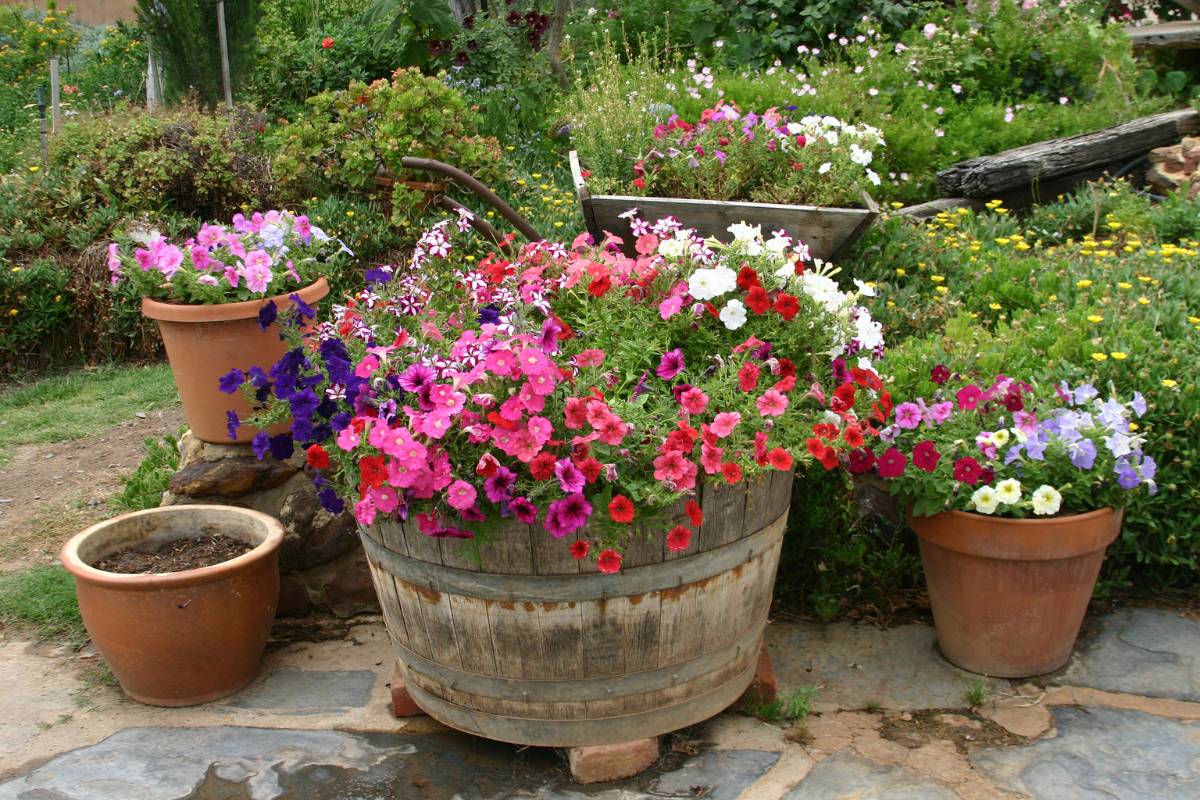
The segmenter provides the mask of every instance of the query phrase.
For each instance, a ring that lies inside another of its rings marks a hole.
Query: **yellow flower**
[[[40,169],[40,167],[36,165],[32,165],[28,168],[30,172],[38,172]]]
[[[1076,286],[1079,288],[1086,288],[1090,287],[1093,283],[1093,281],[1089,279],[1084,279],[1077,281]]]
[[[1118,288],[1126,290],[1132,288],[1132,284],[1125,282],[1121,282],[1117,284]]]
[[[1192,324],[1200,324],[1200,317],[1194,316],[1188,316],[1188,322]]]
[[[62,296],[60,295],[56,295],[54,299],[56,303],[57,302],[61,302]]]
[[[354,215],[354,211],[352,210],[347,210],[345,213],[346,216],[352,218]]]
[[[1102,352],[1094,352],[1090,355],[1092,359],[1098,362],[1102,362],[1108,359],[1108,355]]]
[[[995,241],[997,245],[1005,246],[1009,244],[1011,240],[1008,238],[996,238]]]
[[[1150,300],[1144,296],[1139,297],[1137,301],[1139,305],[1150,305]]]
[[[935,283],[941,283],[945,280],[944,276],[938,275],[931,275],[930,280]]]
[[[552,225],[556,228],[560,228],[564,227],[564,223],[561,221],[555,221]]]
[[[905,206],[900,202],[894,201],[889,204],[894,209],[899,209]]]
[[[1173,388],[1178,385],[1176,381],[1172,379],[1163,379],[1161,383],[1163,387],[1169,388]],[[13,312],[15,314],[15,308]]]
[[[1089,315],[1087,318],[1088,321],[1094,324],[1102,322],[1104,318],[1098,315]]]
[[[1106,223],[1106,227],[1112,230],[1118,230],[1123,227],[1122,223],[1114,221],[1109,221],[1111,222]]]
[[[1052,294],[1048,296],[1048,300],[1052,302],[1056,302],[1058,299],[1056,294]]]
[[[1128,427],[1130,431],[1135,431],[1141,428],[1138,423],[1132,421],[1128,423]]]
[[[998,311],[1002,309],[1002,305],[994,302],[989,304],[989,308],[992,310]]]
[[[1128,356],[1127,352],[1119,351],[1114,351],[1109,354],[1115,360],[1125,360]]]
[[[20,272],[22,268],[18,266],[16,267],[12,267],[11,272],[15,273],[19,273]]]
[[[897,276],[898,276],[902,277],[906,275],[906,270],[902,268],[896,268],[895,272]]]
[[[18,315],[19,311],[15,308],[11,308],[9,312],[9,316],[14,316]]]
[[[945,294],[949,291],[948,287],[942,286],[938,286],[934,289],[940,294]]]

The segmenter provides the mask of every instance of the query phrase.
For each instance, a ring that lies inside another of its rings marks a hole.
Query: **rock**
[[[1197,173],[1200,165],[1200,137],[1185,137],[1180,144],[1152,149],[1148,157],[1151,165],[1146,174],[1147,182],[1158,189],[1168,192],[1173,191],[1184,185],[1191,185],[1188,194],[1189,199],[1195,199],[1200,193],[1200,177]]]
[[[569,748],[568,759],[572,777],[577,783],[586,784],[617,780],[639,774],[653,766],[659,757],[659,740],[655,737],[616,744]]]
[[[889,800],[957,800],[955,794],[949,788],[901,766],[879,766],[851,752],[847,751],[821,761],[800,784],[785,796],[783,800],[846,800],[850,798],[885,798]]]
[[[982,730],[982,725],[980,722],[958,714],[947,714],[938,714],[935,720],[948,727],[961,729]]]
[[[303,569],[333,560],[350,550],[358,546],[355,519],[348,512],[334,517],[321,507],[311,484],[305,483],[287,495],[277,514],[287,532],[281,552],[281,562],[286,569]]]
[[[324,601],[332,612],[338,616],[345,617],[360,613],[378,613],[379,607],[378,600],[365,558],[360,558],[344,569],[337,571],[331,580],[324,585]]]
[[[953,743],[943,740],[939,740],[925,744],[909,752],[905,764],[912,769],[946,783],[962,783],[970,777],[970,767],[966,759],[957,752]]]
[[[373,670],[313,670],[288,667],[271,670],[250,686],[223,703],[236,708],[281,710],[296,715],[328,713],[366,707],[369,702],[378,676]]]
[[[1025,706],[1002,706],[992,709],[981,711],[982,716],[990,719],[1013,734],[1028,738],[1037,738],[1050,729],[1051,723],[1051,715],[1045,706],[1037,704]]]
[[[398,718],[406,718],[426,715],[424,711],[413,700],[406,687],[399,661],[397,661],[389,687],[391,700],[391,709],[394,716]]]
[[[291,465],[269,460],[259,461],[252,456],[222,459],[217,461],[197,460],[183,467],[170,479],[170,490],[173,494],[194,497],[212,495],[229,498],[242,496],[252,492],[274,488],[286,482],[297,470]]]
[[[299,617],[308,614],[311,609],[312,603],[304,586],[294,576],[282,575],[280,585],[280,594],[277,617]]]

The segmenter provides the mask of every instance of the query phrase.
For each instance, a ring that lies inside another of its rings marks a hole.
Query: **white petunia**
[[[992,433],[989,438],[990,442],[997,447],[1003,447],[1009,442],[1010,438],[1009,432],[1005,428]]]
[[[719,266],[715,268],[696,270],[688,280],[688,290],[692,297],[698,300],[705,301],[720,297],[736,287],[737,276],[734,271],[724,266]]]
[[[1020,502],[1022,491],[1020,482],[1015,479],[1007,479],[997,484],[996,489],[996,493],[1000,502],[1005,504],[1010,505]]]
[[[675,238],[667,238],[659,242],[658,253],[667,258],[676,258],[682,256],[685,251],[685,242]]]
[[[855,278],[853,281],[861,295],[868,297],[872,297],[876,296],[876,291],[873,287],[859,279]]]
[[[983,514],[991,514],[996,511],[999,501],[999,497],[995,489],[985,486],[975,490],[971,497],[975,510]]]
[[[832,168],[832,164],[829,162],[823,162],[818,168],[818,174],[826,174]]]
[[[747,319],[746,311],[742,302],[736,299],[727,302],[721,310],[719,316],[720,320],[724,323],[725,327],[730,330],[736,330],[744,325]]]
[[[743,221],[729,226],[727,230],[734,235],[734,241],[746,243],[757,242],[762,242],[762,225],[751,226]]]
[[[1060,493],[1055,489],[1048,485],[1043,485],[1034,491],[1032,498],[1033,510],[1035,514],[1044,516],[1056,514],[1060,510],[1062,498]]]

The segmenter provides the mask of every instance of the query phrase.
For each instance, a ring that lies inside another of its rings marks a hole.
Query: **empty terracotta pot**
[[[909,517],[918,537],[939,646],[947,660],[970,672],[999,677],[1018,678],[1049,673],[1063,666],[1071,655],[1107,548],[1120,532],[1123,513],[1110,507],[1083,514],[1039,519],[1008,519],[952,510],[928,517]]]
[[[157,321],[187,420],[193,434],[203,441],[221,443],[249,441],[259,430],[242,424],[235,439],[228,438],[227,411],[234,410],[242,420],[251,414],[251,408],[241,393],[227,394],[219,390],[219,378],[234,368],[245,370],[254,365],[267,369],[284,354],[286,346],[275,323],[261,331],[257,315],[268,300],[202,305],[172,304],[143,297],[142,314]],[[327,295],[330,290],[325,279],[321,278],[314,283],[295,292],[305,303],[314,304]],[[288,294],[272,298],[281,313],[291,305]],[[278,431],[286,431],[287,425],[280,425]]]
[[[75,578],[80,611],[88,633],[128,696],[146,704],[172,707],[194,705],[228,695],[247,685],[256,677],[276,611],[279,591],[278,551],[284,535],[280,521],[257,511],[229,506],[180,505],[133,512],[99,523],[76,535],[64,545],[60,559]],[[221,564],[173,573],[145,574],[116,574],[92,566],[114,552],[129,548],[149,550],[175,539],[219,533],[253,545],[252,550]]]

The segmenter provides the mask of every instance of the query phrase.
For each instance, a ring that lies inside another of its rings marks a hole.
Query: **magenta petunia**
[[[663,354],[656,370],[656,375],[663,380],[671,380],[685,368],[684,357],[681,349],[677,348]]]
[[[593,510],[591,505],[581,493],[576,492],[553,502],[548,507],[544,522],[545,529],[555,538],[561,538],[580,529],[585,525]]]

